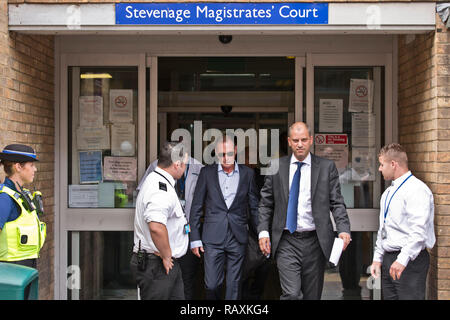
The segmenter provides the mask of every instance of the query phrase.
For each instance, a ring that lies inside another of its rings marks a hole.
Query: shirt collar
[[[235,172],[239,173],[239,167],[237,163],[236,162],[235,160],[234,164],[234,168],[233,173]],[[218,165],[218,172],[224,171],[221,164],[219,162]]]
[[[409,171],[407,172],[401,176],[396,179],[392,181],[392,186],[397,186],[401,184],[405,179],[411,175],[411,171]]]
[[[311,153],[308,153],[307,157],[302,161],[303,163],[309,165],[310,167],[311,163]],[[296,159],[293,153],[290,160],[290,164],[292,164],[299,161],[297,158]]]
[[[9,188],[17,192],[19,190],[17,190],[15,185],[14,182],[7,177],[6,176],[3,184]]]
[[[158,167],[156,167],[155,171],[156,171],[161,174],[168,179],[172,186],[176,185],[175,184],[175,179],[172,177],[173,176],[164,170]]]

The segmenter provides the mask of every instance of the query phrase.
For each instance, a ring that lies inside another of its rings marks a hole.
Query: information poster
[[[110,89],[110,121],[114,123],[121,122],[126,122],[130,123],[133,122],[133,90],[129,89]]]
[[[352,113],[352,146],[363,147],[374,147],[376,140],[376,118],[374,114],[364,113]]]
[[[339,133],[343,132],[343,99],[320,99],[319,108],[319,132],[331,132]]]
[[[339,134],[335,135],[331,134],[315,134],[315,148],[314,153],[317,155],[334,161],[339,172],[342,172],[347,167],[348,163],[348,139],[346,134]]]
[[[81,184],[92,183],[97,183],[102,181],[102,151],[79,151],[79,158],[80,182]]]
[[[115,181],[113,180],[124,181],[136,181],[137,177],[137,162],[136,158],[130,157],[108,157],[108,156],[104,158],[104,180],[108,180]]]
[[[77,136],[77,146],[78,150],[96,150],[103,149],[101,150],[110,149],[110,137],[108,128],[105,125],[100,127],[79,127],[76,132]]]
[[[351,79],[350,82],[349,110],[349,112],[360,112],[373,113],[373,92],[374,84],[373,80],[365,79]]]
[[[133,124],[119,123],[121,124],[115,124],[111,126],[111,154],[114,156],[135,156],[135,125]]]
[[[94,208],[98,207],[98,185],[69,185],[69,207],[74,208]]]
[[[374,148],[352,148],[352,181],[374,181],[377,168],[376,167],[376,153]]]
[[[103,126],[103,98],[100,96],[80,96],[79,101],[80,127],[99,127]]]

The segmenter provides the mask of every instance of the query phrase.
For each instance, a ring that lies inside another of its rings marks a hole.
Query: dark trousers
[[[425,298],[427,271],[428,272],[430,257],[429,259],[429,254],[425,248],[414,260],[409,262],[398,280],[393,280],[389,273],[390,268],[393,262],[395,262],[400,251],[384,254],[382,266],[382,276],[381,280],[383,299],[388,300],[424,300]]]
[[[37,266],[37,259],[25,259],[27,260],[15,261],[0,261],[3,262],[14,264],[21,265],[28,267],[35,268],[36,270]]]
[[[204,259],[206,299],[213,300],[217,300],[221,298],[221,290],[225,272],[225,263],[227,272],[226,277],[226,287],[225,300],[235,300],[240,299],[241,282],[242,274],[242,266],[245,256],[246,246],[248,245],[239,243],[229,229],[225,242],[219,245],[204,243]]]
[[[186,254],[178,260],[180,264],[184,286],[184,294],[186,300],[193,300],[195,296],[196,286],[197,280],[196,282],[196,277],[201,267],[199,262],[201,261],[198,257],[194,255],[190,249],[188,249]]]
[[[324,280],[324,273],[326,264],[326,260],[321,248],[315,231],[309,232],[295,232],[291,235],[288,231],[284,231],[279,244],[275,258],[279,272],[280,282],[282,291],[281,300],[320,300],[322,292]]]
[[[130,266],[140,290],[140,296],[142,300],[184,300],[184,288],[180,265],[177,259],[173,260],[174,264],[172,268],[167,275],[161,258],[150,253],[147,257],[146,269],[143,271],[139,270],[137,266],[137,258],[136,254],[133,254],[131,259]]]

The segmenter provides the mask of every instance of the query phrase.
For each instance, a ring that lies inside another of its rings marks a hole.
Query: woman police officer
[[[1,165],[2,163],[6,176],[4,183],[0,185],[0,262],[6,262],[24,265],[30,267],[36,268],[36,262],[45,239],[46,235],[46,224],[40,221],[38,215],[43,213],[42,206],[42,197],[41,193],[37,191],[32,194],[29,190],[23,188],[23,184],[29,184],[33,182],[36,169],[34,162],[39,160],[37,160],[35,151],[29,146],[17,144],[12,144],[5,147],[0,154]]]

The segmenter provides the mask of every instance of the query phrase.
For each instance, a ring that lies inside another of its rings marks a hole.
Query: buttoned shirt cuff
[[[267,231],[261,231],[259,234],[258,239],[265,238],[270,238],[269,232]]]
[[[397,257],[396,261],[405,267],[406,267],[410,260],[410,258],[406,252],[401,251],[399,255]]]
[[[192,249],[199,247],[203,247],[202,241],[200,240],[196,240],[198,241],[192,241],[190,245],[191,246],[191,250]]]

